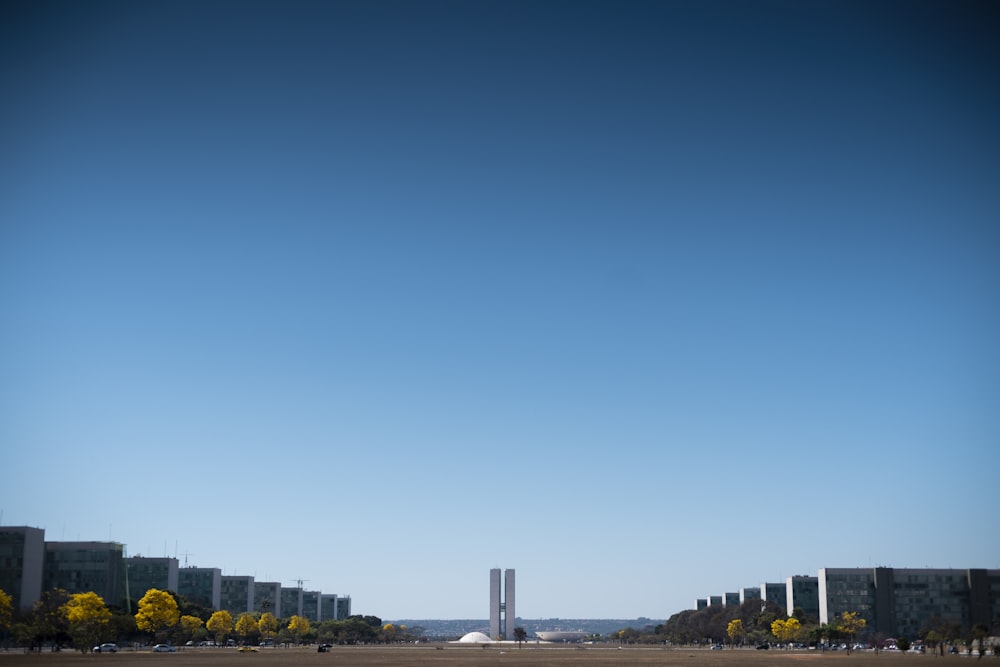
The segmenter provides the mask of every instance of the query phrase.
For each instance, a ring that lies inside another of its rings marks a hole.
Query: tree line
[[[40,650],[42,646],[51,646],[56,649],[69,646],[85,652],[104,642],[194,644],[202,643],[256,645],[261,643],[279,645],[322,643],[347,645],[411,641],[420,636],[421,629],[382,623],[379,617],[355,615],[342,620],[330,620],[317,623],[298,615],[278,619],[271,612],[243,613],[234,618],[227,610],[215,610],[190,601],[175,592],[151,589],[135,603],[136,613],[132,614],[114,605],[109,605],[95,592],[69,594],[60,588],[44,592],[39,601],[27,612],[18,612],[13,609],[11,596],[0,589],[0,636],[6,645],[12,640],[18,646]]]

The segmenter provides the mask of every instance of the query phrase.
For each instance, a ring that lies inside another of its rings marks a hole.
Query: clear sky
[[[5,2],[0,12],[0,522],[43,527],[49,540],[120,540],[132,555],[177,555],[191,564],[353,597],[354,611],[386,618],[487,618],[489,568],[517,569],[517,614],[527,618],[667,617],[703,597],[830,567],[1000,567],[1000,485],[1000,24],[996,2],[755,1],[151,2]]]

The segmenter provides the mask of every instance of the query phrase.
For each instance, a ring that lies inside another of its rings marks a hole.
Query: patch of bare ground
[[[31,665],[38,667],[72,667],[78,665],[120,667],[190,667],[206,665],[229,667],[290,667],[302,665],[332,667],[418,667],[422,666],[489,667],[560,667],[564,666],[623,667],[650,665],[696,667],[775,667],[806,663],[811,667],[905,667],[965,660],[955,656],[940,658],[931,655],[857,652],[820,653],[799,651],[712,650],[656,647],[570,646],[544,646],[540,645],[472,647],[445,644],[390,647],[335,647],[326,653],[318,653],[315,648],[263,649],[257,653],[240,653],[233,649],[189,649],[170,654],[123,650],[115,654],[84,654],[67,651],[56,653],[28,654],[17,652],[0,653],[0,667]]]

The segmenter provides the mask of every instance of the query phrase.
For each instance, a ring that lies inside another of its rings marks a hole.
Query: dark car
[[[764,642],[757,645],[756,648],[758,650],[768,650],[770,647],[768,643]]]

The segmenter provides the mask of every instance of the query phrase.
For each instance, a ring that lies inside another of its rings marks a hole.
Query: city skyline
[[[1000,568],[1000,536],[979,528],[999,498],[990,476],[1000,465],[1000,125],[1000,9],[994,2],[721,0],[713,3],[528,0],[149,2],[12,0],[0,10],[0,326],[0,524],[44,527],[49,540],[108,539],[128,545],[129,555],[175,556],[191,564],[353,595],[355,612],[389,618],[482,618],[485,570],[516,563],[519,613],[527,617],[665,618],[705,594],[840,566]]]

